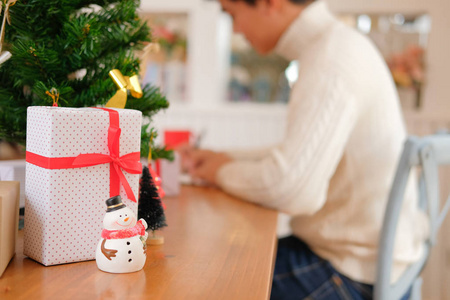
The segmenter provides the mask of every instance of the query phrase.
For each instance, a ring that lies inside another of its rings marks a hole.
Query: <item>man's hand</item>
[[[195,149],[191,147],[183,147],[178,150],[180,154],[182,163],[182,168],[190,174],[194,180],[201,180],[211,185],[216,185],[216,179],[217,173],[221,167],[232,160],[228,155],[222,152],[217,152],[206,150]]]
[[[181,160],[181,171],[185,173],[189,173],[192,168],[193,161],[192,158],[192,154],[196,149],[187,143],[186,143],[179,145],[175,150],[179,153]]]
[[[232,160],[227,154],[220,152],[215,152],[207,150],[195,150],[192,154],[192,159],[193,161],[192,168],[190,171],[191,176],[195,179],[200,179],[212,185],[216,185],[216,177],[219,170],[222,166],[228,163]]]

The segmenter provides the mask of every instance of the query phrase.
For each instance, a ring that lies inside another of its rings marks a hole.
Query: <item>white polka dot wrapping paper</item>
[[[105,202],[112,194],[111,178],[115,168],[112,163],[101,163],[89,166],[73,166],[69,168],[51,168],[35,162],[30,157],[39,157],[52,162],[59,159],[75,158],[94,154],[106,157],[115,156],[111,153],[111,131],[113,119],[109,119],[113,113],[118,117],[119,133],[114,144],[121,158],[140,151],[142,113],[136,110],[122,109],[111,109],[112,112],[94,108],[41,107],[28,107],[27,116],[27,138],[26,147],[27,155],[25,196],[24,254],[46,266],[94,259],[96,247],[103,227],[102,222],[106,209]],[[134,196],[138,198],[139,174],[132,174],[119,167]],[[125,204],[137,214],[137,203],[130,200],[122,182],[114,189],[119,190]]]

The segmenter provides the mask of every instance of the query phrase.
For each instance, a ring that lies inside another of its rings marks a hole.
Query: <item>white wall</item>
[[[185,105],[174,105],[165,112],[161,112],[154,117],[153,124],[160,132],[160,136],[162,136],[162,131],[167,130],[188,129],[195,135],[202,135],[200,147],[217,150],[226,150],[264,147],[276,144],[282,140],[284,132],[286,116],[286,110],[284,105],[273,105],[267,106],[255,104],[231,104],[229,105],[223,105],[219,108],[215,107],[197,107],[193,108]]]

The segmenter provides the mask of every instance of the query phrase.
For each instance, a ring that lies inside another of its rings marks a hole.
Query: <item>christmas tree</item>
[[[6,26],[3,50],[11,52],[12,57],[0,65],[0,139],[25,145],[26,125],[26,110],[28,106],[51,106],[55,97],[59,99],[59,106],[76,107],[85,107],[102,106],[116,93],[117,88],[109,75],[110,70],[117,69],[125,76],[139,75],[140,61],[135,52],[143,49],[146,43],[151,42],[151,32],[149,27],[141,20],[136,12],[139,6],[139,0],[112,1],[108,0],[95,1],[81,0],[21,0],[9,7],[10,25]],[[144,117],[150,118],[161,109],[168,107],[168,103],[157,87],[147,85],[142,88],[143,96],[138,99],[129,94],[125,108],[141,110]],[[154,131],[148,123],[142,129],[141,154],[144,158],[148,154],[151,136],[156,136]],[[153,158],[171,158],[171,152],[151,146]],[[7,0],[0,0],[5,8]]]
[[[143,218],[147,222],[148,228],[152,230],[154,237],[155,231],[165,226],[167,226],[165,218],[164,211],[157,189],[151,176],[148,167],[144,167],[143,170],[140,186],[140,191],[138,209],[138,218]]]

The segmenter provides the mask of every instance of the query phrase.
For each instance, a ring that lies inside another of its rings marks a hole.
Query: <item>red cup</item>
[[[186,130],[167,130],[165,131],[164,132],[164,143],[168,150],[169,149],[173,149],[177,147],[177,146],[185,143],[189,144],[192,134],[190,131]]]

